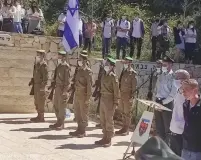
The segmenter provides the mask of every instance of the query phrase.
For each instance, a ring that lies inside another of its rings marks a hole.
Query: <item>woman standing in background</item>
[[[12,0],[5,0],[4,3],[4,5],[1,10],[0,14],[2,15],[3,19],[2,31],[11,32],[13,32],[13,22],[14,16],[16,12],[16,8],[17,7],[13,6],[13,4]]]
[[[192,65],[193,60],[194,52],[196,48],[196,46],[197,38],[196,40],[197,34],[196,30],[194,26],[194,24],[195,26],[194,21],[190,21],[188,24],[188,26],[186,30],[185,31],[185,46],[186,50],[185,55],[186,63],[191,63]]]

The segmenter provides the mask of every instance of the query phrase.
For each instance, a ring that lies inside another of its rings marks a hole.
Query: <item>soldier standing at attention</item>
[[[121,74],[120,79],[120,88],[121,96],[119,108],[121,113],[122,113],[123,119],[123,126],[120,130],[115,132],[115,134],[125,136],[129,134],[129,127],[131,123],[132,108],[133,102],[134,97],[137,84],[136,75],[136,71],[132,68],[132,64],[133,60],[131,57],[126,57],[125,60],[124,64],[124,68]]]
[[[113,118],[115,110],[118,105],[119,95],[120,97],[119,87],[118,78],[114,71],[115,63],[116,65],[116,60],[113,59],[108,57],[107,62],[104,68],[106,73],[101,77],[101,90],[100,109],[100,118],[101,124],[103,131],[103,137],[100,141],[96,141],[95,143],[96,145],[100,145],[106,147],[112,146],[111,145],[111,138],[113,137],[114,133],[114,122]]]
[[[33,85],[34,89],[34,103],[36,107],[36,110],[38,114],[36,118],[31,118],[30,120],[33,122],[45,122],[44,118],[44,114],[45,102],[46,98],[45,91],[48,79],[48,75],[47,64],[45,61],[45,51],[43,50],[38,50],[37,53],[37,55],[35,59],[34,69],[33,73],[33,77],[29,85]]]
[[[56,113],[57,122],[54,124],[49,126],[49,128],[54,129],[60,130],[64,129],[64,124],[66,112],[65,111],[67,103],[68,97],[68,92],[70,84],[70,67],[66,60],[66,54],[68,54],[64,51],[59,51],[58,54],[58,65],[56,68],[54,79],[52,83],[51,87],[55,87],[54,105],[55,115]]]
[[[87,51],[84,50],[80,55],[80,60],[78,61],[78,65],[80,66],[75,77],[75,92],[74,107],[75,115],[78,126],[76,131],[74,132],[70,132],[69,134],[74,137],[77,137],[82,138],[86,135],[85,131],[88,123],[88,113],[90,98],[92,94],[92,72],[88,65],[88,58]]]

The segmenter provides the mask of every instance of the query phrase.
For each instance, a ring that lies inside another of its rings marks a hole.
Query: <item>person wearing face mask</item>
[[[123,52],[122,59],[124,59],[126,55],[126,50],[128,42],[129,33],[130,29],[130,22],[128,21],[126,16],[124,14],[119,21],[118,19],[116,26],[117,32],[116,36],[117,35],[116,51],[116,59],[120,59],[120,54],[121,48]]]
[[[191,63],[192,65],[193,61],[193,59],[195,48],[196,50],[196,46],[197,38],[196,40],[197,34],[196,30],[194,26],[194,24],[195,26],[194,21],[190,21],[188,24],[188,26],[186,30],[185,31],[185,57],[186,63]]]
[[[130,57],[133,57],[135,48],[135,44],[137,47],[137,59],[140,59],[141,54],[141,50],[143,41],[143,38],[145,33],[144,22],[139,18],[139,14],[137,13],[134,19],[131,24],[131,28],[130,33],[131,33],[130,40]]]
[[[103,60],[100,65],[98,76],[97,81],[96,79],[94,86],[92,86],[96,88],[95,89],[92,95],[93,98],[94,96],[94,101],[98,100],[97,112],[96,113],[100,115],[100,104],[101,92],[100,94],[101,86],[101,78],[105,73],[105,72],[104,68],[107,62],[108,57],[109,58],[113,58],[112,57],[111,55],[107,55],[107,58],[103,59]],[[101,128],[101,124],[100,123],[96,125],[97,128]]]
[[[162,20],[161,23],[162,25],[157,28],[159,32],[158,40],[160,45],[161,52],[160,54],[160,58],[162,55],[162,59],[164,57],[167,51],[169,51],[169,47],[170,35],[171,31],[169,25],[168,27],[168,23],[167,20]]]
[[[173,101],[177,91],[177,88],[174,86],[173,79],[174,81],[172,67],[174,62],[170,57],[166,56],[165,56],[162,62],[162,74],[158,75],[156,84],[155,91],[156,102],[161,104],[166,107],[172,110],[173,108]],[[156,130],[158,136],[167,142],[168,142],[168,138],[169,132],[170,123],[172,115],[172,112],[156,110],[154,112],[155,116]]]
[[[52,84],[56,85],[54,86],[52,85],[51,87],[55,87],[54,103],[53,105],[55,112],[55,113],[57,120],[55,124],[49,126],[49,128],[53,129],[60,130],[64,129],[64,124],[66,112],[65,113],[67,102],[68,97],[69,99],[69,95],[68,93],[70,86],[70,67],[68,63],[67,64],[66,55],[67,53],[64,51],[59,51],[58,54],[58,64],[55,70],[55,75]]]
[[[120,99],[120,103],[118,107],[118,108],[122,114],[123,120],[123,124],[122,128],[118,131],[115,132],[115,134],[125,136],[129,134],[129,129],[131,122],[132,112],[132,108],[135,92],[137,84],[136,73],[136,72],[132,67],[133,63],[133,59],[130,57],[126,57],[124,63],[124,68],[121,74],[119,82],[121,84],[119,85],[121,97]]]
[[[65,10],[59,15],[58,20],[58,25],[59,23],[57,35],[59,37],[63,37],[65,25],[66,19],[66,10]]]
[[[175,60],[177,62],[179,62],[179,58],[180,58],[182,53],[183,53],[185,48],[184,43],[184,38],[185,32],[183,28],[183,25],[181,21],[178,21],[177,24],[177,26],[173,28],[174,38],[175,43],[176,47]]]
[[[151,59],[153,62],[156,61],[156,46],[158,38],[158,34],[159,36],[157,28],[160,20],[158,19],[160,18],[156,18],[152,24],[151,27],[151,34],[152,48],[152,58]]]
[[[113,118],[115,110],[118,105],[118,103],[120,96],[119,85],[118,78],[114,70],[115,64],[116,64],[116,60],[112,58],[108,58],[107,61],[107,62],[104,68],[105,72],[101,78],[101,89],[100,94],[101,92],[100,107],[100,118],[102,129],[103,134],[103,138],[100,140],[95,142],[96,145],[107,147],[111,146],[111,140],[114,134],[114,122]]]
[[[73,106],[75,114],[76,119],[78,126],[75,132],[70,132],[69,134],[74,137],[77,137],[82,138],[86,136],[86,129],[88,122],[88,112],[89,108],[90,98],[92,94],[92,72],[87,63],[88,63],[88,58],[87,51],[82,51],[82,53],[80,55],[80,60],[78,63],[79,67],[80,66],[77,71],[75,78],[75,83],[74,81],[75,87],[75,97]]]
[[[29,86],[32,85],[33,85],[34,89],[34,103],[36,107],[36,110],[38,114],[36,118],[31,118],[30,120],[33,122],[44,122],[44,112],[46,96],[45,94],[46,90],[46,87],[48,79],[48,75],[47,64],[45,60],[45,51],[43,50],[38,50],[37,53],[37,57],[36,55],[35,61],[33,75],[33,79],[30,81]]]
[[[110,11],[107,15],[106,19],[101,23],[102,31],[102,55],[103,59],[109,54],[110,54],[111,43],[113,34],[114,24],[114,20],[112,18],[112,14]]]
[[[177,89],[177,93],[175,97],[174,98],[174,105],[171,122],[170,123],[170,136],[169,145],[172,150],[179,156],[181,156],[181,153],[183,144],[182,138],[182,134],[184,130],[184,125],[185,123],[183,113],[183,103],[185,102],[185,98],[182,94],[180,90],[181,90],[182,82],[190,79],[190,75],[186,70],[180,69],[175,72],[174,84]]]
[[[189,79],[191,80],[187,80],[182,83],[182,92],[186,100],[184,104],[183,103],[184,118],[185,122],[183,136],[183,145],[182,156],[180,156],[186,160],[200,160],[201,158],[201,124],[200,126],[201,118],[201,101],[199,93],[199,89],[200,87],[198,83],[195,79]]]

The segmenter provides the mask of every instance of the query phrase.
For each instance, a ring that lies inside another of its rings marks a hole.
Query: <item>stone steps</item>
[[[29,60],[17,59],[13,60],[2,58],[0,60],[0,68],[22,68],[29,69],[33,68],[34,61],[33,60]]]
[[[12,68],[2,67],[0,69],[0,77],[4,77],[19,78],[31,78],[33,75],[33,66],[29,67],[31,68],[14,68],[10,67]]]
[[[32,87],[24,86],[0,86],[0,95],[9,95],[7,96],[11,95],[18,96],[16,95],[23,96],[29,95],[31,88]]]
[[[19,86],[23,87],[27,87],[29,82],[30,82],[31,76],[30,78],[28,77],[19,77],[21,78],[17,77],[15,78],[7,77],[0,77],[0,86],[6,87],[4,86],[11,87],[19,87]]]
[[[32,113],[36,112],[35,107],[34,105],[0,105],[0,113],[13,113],[17,114],[18,113]]]
[[[0,106],[3,105],[24,105],[33,106],[33,101],[34,103],[33,99],[33,96],[27,95],[24,96],[20,95],[14,96],[16,95],[0,95]]]

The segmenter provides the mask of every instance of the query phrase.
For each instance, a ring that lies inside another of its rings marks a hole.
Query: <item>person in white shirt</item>
[[[174,80],[174,75],[172,69],[173,64],[174,60],[167,56],[166,55],[163,59],[162,64],[162,74],[158,75],[156,85],[155,92],[156,102],[160,104],[161,104],[169,109],[173,110],[173,101],[175,96],[177,92],[177,88],[175,87],[173,82]],[[155,116],[156,130],[158,136],[167,142],[168,142],[169,138],[169,136],[168,138],[170,132],[169,127],[170,129],[170,123],[172,116],[172,112],[167,111],[155,110],[154,112]]]
[[[101,24],[102,30],[102,55],[103,59],[109,54],[110,54],[111,41],[112,39],[111,40],[112,36],[114,27],[114,19],[113,21],[111,13],[108,13],[106,18],[105,19]]]
[[[190,79],[190,75],[186,70],[180,69],[175,72],[174,83],[174,84],[177,89],[177,93],[175,97],[174,98],[174,105],[171,122],[170,123],[170,129],[171,133],[170,134],[170,138],[169,145],[173,152],[179,156],[181,156],[181,153],[183,148],[182,142],[183,144],[182,138],[182,134],[184,130],[185,120],[184,121],[183,110],[183,105],[185,101],[185,97],[182,94],[180,90],[183,81],[188,80]]]
[[[122,58],[123,60],[126,56],[126,50],[128,42],[128,40],[129,34],[128,36],[130,29],[130,23],[127,19],[127,16],[123,15],[120,20],[117,21],[117,26],[116,24],[117,28],[116,26],[117,30],[117,39],[116,54],[116,59],[119,59],[120,57],[120,51],[122,48],[123,52]]]
[[[42,11],[39,7],[37,2],[36,1],[32,1],[30,8],[27,12],[28,17],[29,21],[28,29],[28,33],[35,33],[34,30],[41,31],[43,30],[42,21],[43,23],[44,16]]]
[[[192,63],[193,57],[195,55],[193,55],[196,48],[196,44],[197,38],[196,40],[197,34],[196,30],[194,26],[195,26],[194,21],[190,21],[188,24],[188,26],[186,30],[185,31],[185,55],[186,63]]]
[[[14,15],[14,31],[17,33],[23,33],[22,24],[22,20],[21,22],[23,15],[24,17],[23,13],[24,14],[21,6],[19,0],[16,0],[16,11]]]
[[[133,57],[135,48],[135,45],[137,45],[137,59],[139,59],[141,55],[141,51],[143,40],[143,39],[145,32],[144,25],[143,21],[139,18],[139,14],[137,13],[134,19],[131,24],[131,30],[130,45],[130,57]]]
[[[65,9],[59,16],[58,19],[58,23],[59,23],[57,35],[59,37],[63,37],[65,25],[66,19],[66,13],[67,13]]]

